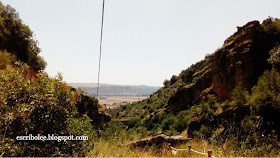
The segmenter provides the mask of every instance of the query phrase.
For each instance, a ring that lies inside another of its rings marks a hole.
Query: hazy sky
[[[172,75],[178,75],[182,70],[187,68],[198,61],[204,59],[205,54],[212,53],[218,48],[222,46],[225,39],[237,31],[237,26],[241,26],[252,20],[257,20],[262,21],[269,16],[280,18],[280,0],[207,0],[105,0],[105,11],[103,45],[103,50],[101,66],[101,76],[100,81],[104,83],[130,85],[150,85],[161,86],[164,79],[170,79]],[[62,73],[66,82],[77,82],[96,83],[97,79],[101,18],[102,0],[1,0],[5,4],[9,4],[17,10],[24,23],[28,25],[34,33],[36,38],[39,42],[39,46],[42,50],[41,54],[48,64],[46,71],[52,76],[56,75],[60,71]]]

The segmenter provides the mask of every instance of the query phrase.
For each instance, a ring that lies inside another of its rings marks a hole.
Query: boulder
[[[163,134],[146,139],[144,139],[138,140],[129,144],[128,145],[134,148],[144,148],[142,149],[149,147],[153,145],[155,145],[160,148],[164,146],[167,143],[169,143],[173,146],[175,146],[180,144],[185,143],[190,140],[190,138],[186,138],[182,136],[176,135],[178,136],[167,136]]]

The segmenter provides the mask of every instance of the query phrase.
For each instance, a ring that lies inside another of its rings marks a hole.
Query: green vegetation
[[[132,131],[137,131],[146,124],[147,134],[143,135],[162,133],[169,135],[174,135],[182,133],[184,130],[188,130],[188,136],[208,141],[217,150],[225,151],[225,149],[218,148],[218,146],[224,147],[230,144],[230,149],[229,153],[221,153],[223,157],[224,155],[246,156],[277,156],[280,150],[278,135],[280,131],[279,126],[280,123],[278,117],[280,113],[279,101],[280,87],[280,73],[275,70],[268,70],[260,77],[257,85],[253,87],[250,93],[240,84],[233,90],[231,100],[226,102],[218,103],[215,97],[210,96],[199,104],[193,106],[187,110],[182,111],[176,115],[171,114],[166,112],[162,113],[158,116],[154,117],[155,113],[150,114],[151,118],[161,117],[156,121],[150,119],[148,123],[143,121],[141,126],[137,127],[133,127]],[[143,109],[148,109],[149,105],[144,105]],[[148,117],[143,119],[148,121]],[[131,126],[127,126],[131,130]]]
[[[270,58],[268,60],[269,63],[275,68],[279,70],[280,70],[280,45],[278,45],[272,49],[269,53],[270,54]]]
[[[247,103],[249,95],[248,90],[247,92],[245,88],[244,90],[242,83],[238,84],[235,88],[236,89],[233,89],[231,96],[231,101],[232,99],[233,103],[234,106],[243,105],[246,103]]]
[[[11,54],[6,51],[0,51],[0,69],[2,69],[6,68],[7,65],[11,65],[15,63],[16,60],[14,55]]]
[[[252,103],[258,112],[256,113],[262,117],[262,128],[266,130],[266,132],[276,132],[278,136],[280,133],[280,128],[279,126],[280,122],[278,118],[279,118],[280,110],[280,76],[279,71],[273,70],[269,71],[265,71],[263,75],[260,78],[257,85],[252,89],[251,105]]]
[[[34,39],[33,34],[33,33],[27,25],[23,24],[23,23],[19,17],[19,16],[15,9],[14,9],[10,6],[9,5],[5,6],[0,2],[0,50],[4,51],[5,50],[10,53],[14,55],[19,60],[23,62],[28,64],[33,70],[41,70],[45,68],[46,64],[42,57],[37,54],[39,54],[41,50],[40,49],[37,45],[38,42]]]
[[[178,76],[173,75],[170,80],[166,80],[163,82],[164,86],[154,93],[148,98],[143,101],[125,105],[119,108],[115,109],[109,109],[108,112],[114,118],[121,119],[125,118],[130,120],[130,119],[134,120],[135,119],[139,120],[138,123],[141,127],[144,126],[153,134],[161,133],[162,132],[169,135],[178,134],[187,128],[187,124],[189,123],[191,113],[184,113],[183,111],[176,116],[170,114],[168,103],[169,99],[174,96],[177,90],[178,89],[191,83],[194,78],[199,78],[198,76],[206,72],[208,69],[207,63],[209,63],[210,55],[208,55],[205,59],[201,61],[196,64],[191,65],[187,70],[182,71],[180,75]],[[190,79],[187,77],[191,76]]]
[[[145,126],[147,135],[154,135],[162,133],[169,135],[173,135],[185,133],[190,137],[205,140],[213,146],[220,149],[217,150],[228,151],[219,156],[277,156],[280,150],[279,142],[280,128],[280,123],[279,119],[280,111],[280,83],[279,56],[280,30],[280,20],[269,17],[260,25],[255,22],[251,22],[245,27],[256,27],[263,32],[258,32],[264,35],[264,40],[272,42],[266,46],[270,49],[266,53],[268,58],[261,59],[267,61],[273,69],[266,69],[259,77],[255,85],[250,87],[242,81],[243,73],[236,77],[234,82],[224,83],[224,81],[234,77],[233,75],[245,66],[237,67],[245,64],[243,57],[235,59],[236,67],[224,68],[231,73],[225,74],[221,73],[221,70],[212,70],[217,68],[213,66],[220,60],[224,66],[231,56],[226,56],[214,59],[216,54],[207,55],[205,59],[191,66],[187,69],[182,71],[178,76],[173,75],[170,80],[165,80],[163,84],[164,86],[144,101],[126,105],[125,107],[114,109],[108,111],[117,122],[120,118],[134,121],[137,120],[137,126],[125,126],[128,130],[132,130],[136,131]],[[203,86],[216,81],[221,80],[220,84],[232,84],[231,94],[222,95],[229,97],[223,98],[219,97],[220,93],[226,93],[223,91],[214,92],[216,87]],[[231,43],[231,47],[238,47],[238,49],[230,49],[228,42],[225,47],[221,47],[216,53],[224,53],[225,49],[236,51],[231,55],[243,52],[246,47],[251,39],[247,39],[243,37],[246,42],[236,40],[237,45]],[[209,74],[213,75],[217,71],[221,74],[217,79],[213,81],[206,76]],[[193,101],[185,104],[184,100],[193,99]],[[171,98],[177,99],[175,103],[170,102]],[[230,146],[230,151],[226,150],[224,146]],[[245,28],[238,31],[251,31]],[[195,93],[199,94],[197,98],[193,98]],[[265,56],[260,56],[256,58],[262,58]]]
[[[130,148],[127,144],[136,140],[163,133],[167,135],[175,135],[179,134],[194,138],[192,141],[177,148],[185,148],[189,144],[199,151],[204,151],[210,148],[215,151],[214,156],[279,156],[280,150],[279,140],[280,130],[280,71],[279,66],[280,20],[269,17],[261,24],[256,21],[250,22],[237,30],[238,32],[226,40],[226,44],[211,55],[207,54],[204,60],[192,65],[178,75],[173,75],[170,79],[163,82],[164,86],[154,93],[147,99],[108,110],[114,120],[109,122],[110,118],[105,114],[97,99],[89,96],[83,92],[75,89],[62,82],[62,75],[58,74],[56,78],[50,78],[43,70],[46,64],[38,54],[40,51],[29,27],[23,24],[14,9],[9,6],[5,6],[0,3],[0,137],[0,156],[151,156],[172,156],[166,145],[162,150],[156,145],[140,150]],[[35,135],[39,134],[44,135],[53,134],[57,136],[80,135],[89,136],[89,141],[22,141],[16,140],[16,136],[25,136],[31,134]],[[264,62],[269,65],[263,68],[250,62]],[[182,153],[175,156],[192,156],[187,153]]]
[[[263,29],[268,33],[271,35],[276,37],[278,41],[280,37],[279,38],[280,32],[280,19],[276,18],[268,17],[270,18],[265,19],[262,24]]]
[[[63,82],[61,72],[54,78],[50,78],[43,70],[46,65],[45,61],[38,55],[40,51],[29,27],[23,24],[15,10],[9,6],[4,6],[0,1],[0,117],[0,157],[5,156],[85,156],[94,147],[94,143],[101,127],[104,122],[108,121],[108,117],[102,112],[101,107],[96,99],[87,95],[84,92],[78,91]],[[29,136],[29,133],[36,137],[39,133],[42,136],[48,136],[48,134],[56,136],[88,136],[89,141],[80,141],[32,140],[16,140],[17,136]]]
[[[1,148],[0,152],[2,156],[70,156],[72,155],[81,156],[86,153],[88,142],[78,141],[68,141],[64,142],[48,141],[21,141],[15,140],[16,136],[24,136],[28,134],[38,135],[39,134],[47,136],[48,134],[61,135],[85,135],[91,138],[94,133],[91,123],[91,120],[84,116],[79,116],[78,110],[76,106],[76,101],[72,96],[79,96],[83,95],[79,92],[72,91],[70,87],[56,78],[50,78],[44,73],[39,73],[33,74],[27,65],[17,62],[16,66],[7,65],[6,69],[0,70],[0,82],[1,86],[0,97],[0,112],[2,117],[0,118]]]

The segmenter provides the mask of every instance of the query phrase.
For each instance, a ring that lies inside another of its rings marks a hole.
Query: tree
[[[234,103],[234,105],[239,106],[237,105],[242,105],[246,103],[248,99],[249,93],[243,88],[242,83],[239,83],[233,90],[231,96],[231,98]]]
[[[280,110],[280,76],[279,72],[274,69],[274,70],[269,71],[265,71],[263,75],[259,78],[257,85],[252,89],[252,96],[251,96],[253,104],[257,107],[256,108],[260,110],[260,109],[268,107],[275,109]]]
[[[270,55],[270,59],[269,57],[268,62],[274,67],[272,68],[277,68],[275,69],[280,70],[280,45],[278,45],[272,49],[269,53]]]
[[[169,82],[166,78],[166,81],[165,79],[163,83],[164,87],[168,87]]]
[[[280,73],[274,69],[269,71],[265,71],[263,75],[259,78],[257,85],[252,89],[251,102],[251,103],[257,110],[258,115],[259,115],[264,118],[263,119],[264,124],[263,122],[264,129],[269,129],[270,131],[274,130],[278,132],[279,135],[280,133],[280,122],[279,118],[280,112]]]
[[[276,37],[279,36],[280,32],[280,19],[270,17],[266,19],[265,19],[262,24],[262,26],[266,32],[267,31],[270,34],[274,36],[276,35]],[[279,40],[279,37],[278,38]]]
[[[5,6],[0,2],[0,50],[6,50],[10,53],[14,55],[19,60],[28,64],[32,69],[37,70],[42,70],[46,67],[46,63],[43,59],[42,57],[38,56],[41,50],[37,45],[38,43],[33,37],[33,33],[27,25],[23,24],[18,14],[15,9],[10,6],[9,5]]]
[[[175,83],[178,79],[178,77],[174,75],[173,75],[170,80],[170,83],[171,85]]]

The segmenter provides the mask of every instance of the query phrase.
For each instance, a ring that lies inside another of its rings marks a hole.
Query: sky
[[[105,0],[105,8],[100,83],[127,85],[139,85],[162,86],[163,80],[172,78],[172,75],[178,75],[182,70],[186,69],[192,64],[204,59],[205,55],[213,53],[218,48],[222,46],[225,39],[237,31],[237,26],[244,26],[248,21],[257,20],[261,22],[269,16],[280,18],[280,13],[279,8],[280,4],[280,0],[234,0],[230,1],[220,0],[133,0]],[[40,54],[48,64],[45,71],[51,76],[54,76],[61,72],[65,82],[97,83],[102,5],[102,0],[1,0],[2,3],[10,5],[16,9],[24,23],[29,26],[34,33],[34,37],[39,41],[39,47],[43,50]]]

